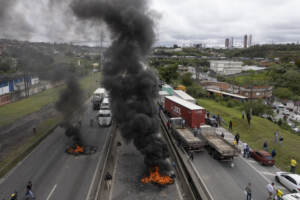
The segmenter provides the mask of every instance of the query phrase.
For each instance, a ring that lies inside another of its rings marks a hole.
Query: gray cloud
[[[204,42],[214,44],[224,44],[225,37],[234,37],[237,42],[241,40],[244,34],[252,34],[255,43],[259,43],[271,41],[278,42],[296,42],[300,33],[300,25],[298,21],[300,14],[298,11],[300,4],[299,0],[225,0],[211,0],[207,1],[191,0],[182,1],[166,0],[148,0],[152,10],[152,16],[156,23],[155,31],[157,35],[157,43],[185,43]],[[100,22],[84,22],[76,20],[71,11],[69,5],[71,0],[33,0],[29,1],[15,0],[0,0],[0,38],[22,39],[38,41],[64,42],[79,41],[90,41],[90,43],[99,43],[101,30],[106,30],[105,25],[101,24],[94,25]]]

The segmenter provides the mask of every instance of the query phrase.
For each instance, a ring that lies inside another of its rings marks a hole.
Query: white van
[[[110,103],[109,98],[104,98],[101,104],[100,109],[101,110],[109,110],[110,108]]]
[[[100,126],[110,126],[112,122],[112,114],[110,110],[100,110],[97,116],[98,120],[99,127]]]

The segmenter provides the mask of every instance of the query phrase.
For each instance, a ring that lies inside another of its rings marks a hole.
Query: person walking
[[[290,162],[290,171],[291,173],[295,173],[296,168],[297,164],[297,162],[293,156]]]
[[[268,145],[267,141],[264,141],[263,146],[264,150],[267,151],[268,151]]]
[[[243,152],[243,156],[245,159],[246,155],[246,149],[247,143],[243,143],[242,146]]]
[[[232,130],[232,121],[230,119],[229,126],[229,130],[233,131]]]
[[[32,182],[30,181],[29,180],[26,186],[26,190],[25,197],[27,199],[31,197],[33,200],[35,198],[34,195],[32,191]]]
[[[107,172],[104,179],[106,182],[107,190],[110,190],[111,186],[112,179],[112,175],[108,172]]]
[[[193,161],[194,157],[193,153],[194,152],[190,151],[190,156],[189,154],[191,161]]]
[[[221,119],[219,114],[218,114],[216,119],[217,123],[217,126],[220,127],[221,125]]]
[[[245,112],[246,111],[242,110],[242,118],[244,121]]]
[[[250,127],[251,117],[250,113],[248,111],[247,114],[247,119],[249,127]]]
[[[276,130],[274,134],[275,140],[275,144],[277,144],[277,142],[279,134],[278,130]]]
[[[246,146],[246,157],[249,158],[250,156],[250,150],[248,144]]]
[[[235,136],[235,138],[237,145],[239,144],[240,136],[238,132]]]
[[[249,182],[245,189],[246,193],[246,200],[251,200],[252,196],[251,183]]]
[[[275,185],[273,181],[270,185],[270,182],[267,186],[268,198],[267,200],[273,200],[275,193],[274,185]]]

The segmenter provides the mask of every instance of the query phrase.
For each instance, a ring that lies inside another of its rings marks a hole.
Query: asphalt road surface
[[[275,172],[280,170],[278,168],[272,167],[262,166],[252,159],[246,159],[240,156],[234,159],[234,167],[230,167],[230,162],[223,162],[213,159],[206,151],[195,154],[194,157],[193,164],[199,173],[202,177],[205,183],[215,200],[219,200],[230,199],[235,200],[246,199],[246,196],[244,190],[248,183],[251,182],[252,186],[252,196],[253,200],[262,200],[267,199],[268,195],[267,193],[266,186],[269,183],[274,182],[276,187],[280,188],[284,193],[289,193],[284,187],[279,184],[275,182]]]
[[[34,185],[32,189],[37,199],[46,200],[56,200],[61,199],[70,200],[85,200],[89,191],[95,172],[96,166],[102,163],[97,162],[101,159],[103,146],[110,133],[110,128],[100,128],[95,123],[93,128],[89,126],[89,122],[90,118],[95,117],[98,111],[92,111],[92,107],[89,103],[83,116],[81,131],[83,138],[85,144],[96,146],[98,146],[97,153],[90,155],[73,156],[65,153],[65,149],[72,142],[64,134],[64,129],[60,128],[56,128],[53,133],[48,136],[39,146],[12,170],[4,178],[0,180],[0,199],[8,199],[10,193],[16,190],[19,197],[24,197],[26,184],[30,179]]]

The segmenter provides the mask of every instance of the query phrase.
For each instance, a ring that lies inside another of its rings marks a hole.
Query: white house
[[[228,75],[232,74],[241,73],[243,68],[242,65],[244,63],[236,61],[220,60],[211,60],[210,63],[210,69],[218,74],[223,75]]]

